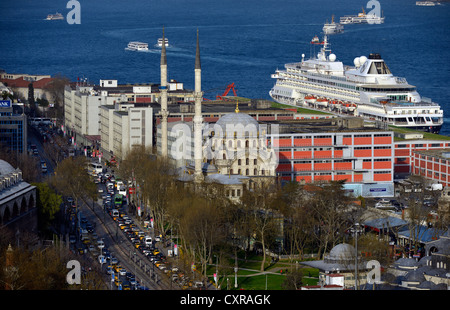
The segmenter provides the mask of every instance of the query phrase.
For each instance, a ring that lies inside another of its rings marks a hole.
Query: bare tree
[[[343,182],[337,181],[332,181],[328,183],[319,183],[317,189],[311,198],[309,199],[307,204],[311,217],[315,224],[315,228],[312,234],[319,243],[319,257],[342,240],[344,232],[348,225],[347,213],[350,203],[350,198],[343,189]]]
[[[244,206],[245,210],[251,217],[253,224],[252,228],[254,229],[253,236],[260,245],[263,257],[260,269],[264,270],[267,257],[267,251],[271,242],[273,241],[275,236],[279,235],[280,231],[279,228],[281,216],[276,207],[276,185],[270,182],[261,182],[257,187],[252,190],[246,190],[243,195],[242,204]]]

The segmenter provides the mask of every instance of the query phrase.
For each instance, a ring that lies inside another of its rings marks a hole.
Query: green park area
[[[301,264],[297,261],[286,259],[272,260],[269,256],[262,272],[261,270],[262,256],[258,255],[253,255],[245,257],[239,255],[238,262],[239,267],[236,275],[234,268],[235,261],[230,261],[230,266],[227,271],[221,273],[219,270],[219,280],[220,290],[274,290],[297,289],[301,286],[312,285],[317,285],[318,281],[319,273],[317,269],[308,267]],[[209,266],[207,273],[211,282],[214,283],[213,275],[216,271],[216,266],[213,264]],[[295,280],[297,287],[293,286],[292,282],[292,278],[297,276],[302,279]],[[237,280],[237,289],[235,286]]]

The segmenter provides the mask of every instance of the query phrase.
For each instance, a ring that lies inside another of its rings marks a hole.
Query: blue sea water
[[[70,10],[66,6],[68,0],[0,0],[2,44],[0,51],[0,67],[8,72],[38,74],[61,74],[75,81],[79,76],[97,84],[100,79],[118,79],[120,83],[160,83],[159,71],[160,49],[153,46],[161,35],[163,26],[171,47],[167,52],[169,77],[184,83],[185,87],[193,89],[196,30],[199,29],[202,61],[202,86],[206,97],[211,99],[223,92],[228,84],[235,83],[238,95],[251,98],[270,98],[268,93],[275,81],[269,76],[278,68],[282,68],[286,62],[300,61],[302,53],[309,57],[312,51],[309,43],[313,36],[320,35],[324,22],[330,21],[333,14],[338,21],[340,16],[360,13],[363,7],[368,13],[367,0],[190,0],[79,0],[81,11],[81,25],[71,25],[64,21],[46,21],[46,15],[57,11],[66,16]],[[450,7],[450,3],[432,7],[415,6],[415,0],[379,0],[386,23],[378,25],[345,25],[344,33],[330,36],[331,48],[339,60],[351,65],[355,57],[375,52],[380,53],[395,76],[406,77],[409,83],[416,86],[422,96],[431,98],[444,108],[446,121],[440,133],[450,136]],[[131,52],[124,49],[129,41],[149,42],[150,52]]]

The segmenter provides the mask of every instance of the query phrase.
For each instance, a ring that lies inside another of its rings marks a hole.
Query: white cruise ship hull
[[[355,66],[345,66],[340,62],[336,61],[334,54],[327,55],[327,42],[326,37],[324,47],[316,58],[295,63],[285,64],[285,70],[279,70],[271,77],[277,80],[269,94],[274,101],[288,105],[327,112],[342,116],[358,116],[374,122],[435,133],[439,133],[443,123],[443,111],[439,105],[426,98],[421,97],[414,86],[408,84],[406,79],[393,76],[382,59],[378,54],[371,54],[368,58],[364,56],[355,58]]]

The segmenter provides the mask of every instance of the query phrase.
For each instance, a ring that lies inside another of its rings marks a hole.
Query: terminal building
[[[279,163],[277,169],[277,174],[285,181],[295,181],[303,183],[309,183],[323,181],[333,181],[346,180],[344,188],[354,196],[373,197],[394,197],[393,139],[393,132],[364,126],[363,120],[358,118],[339,119],[298,121],[279,123],[279,133],[272,133],[268,134],[267,146],[277,149]]]

